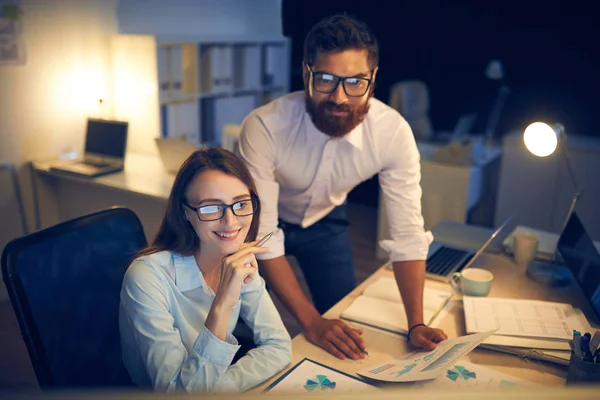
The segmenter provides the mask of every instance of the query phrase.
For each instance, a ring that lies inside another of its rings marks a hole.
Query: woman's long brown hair
[[[254,181],[249,171],[245,165],[236,155],[224,149],[215,147],[207,147],[196,151],[188,157],[179,170],[175,179],[168,201],[165,215],[153,243],[140,251],[135,257],[147,255],[166,250],[185,256],[193,255],[200,248],[200,242],[198,236],[185,216],[183,208],[185,200],[185,194],[188,187],[198,174],[207,171],[216,170],[237,178],[246,185],[256,206],[256,210],[245,241],[247,242],[255,240],[258,233],[260,214],[261,208]]]

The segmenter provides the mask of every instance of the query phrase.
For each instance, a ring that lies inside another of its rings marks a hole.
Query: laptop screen
[[[583,225],[575,213],[572,214],[559,239],[558,246],[558,250],[562,256],[593,308],[597,318],[600,320],[600,254],[596,248],[591,238],[585,230]]]
[[[123,159],[125,155],[128,127],[128,123],[124,122],[104,120],[88,119],[85,146],[85,154],[93,153],[92,154]]]

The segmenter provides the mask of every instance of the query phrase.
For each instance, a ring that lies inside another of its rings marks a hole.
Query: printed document
[[[408,354],[401,359],[388,361],[357,372],[356,374],[379,381],[394,382],[409,382],[433,379],[439,375],[442,370],[473,350],[478,345],[489,336],[495,332],[490,332],[480,333],[447,340],[438,343],[436,349],[428,352],[413,352]]]
[[[490,298],[463,296],[466,329],[467,333],[472,333],[496,330],[495,335],[515,336],[567,340],[572,338],[573,330],[584,331],[588,321],[582,321],[580,312],[568,304],[529,300],[520,300],[500,298]]]

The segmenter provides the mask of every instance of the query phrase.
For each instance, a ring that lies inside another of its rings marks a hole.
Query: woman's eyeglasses
[[[225,212],[229,207],[232,210],[233,214],[239,217],[248,216],[254,214],[256,211],[256,206],[254,200],[250,199],[242,200],[229,205],[223,204],[213,204],[196,207],[192,207],[184,201],[184,205],[196,212],[196,213],[200,221],[213,221],[223,219]]]

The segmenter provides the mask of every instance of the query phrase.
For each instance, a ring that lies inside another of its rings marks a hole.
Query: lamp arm
[[[574,173],[566,145],[566,141],[567,137],[563,129],[561,129],[560,133],[563,144],[561,148],[570,177],[575,189],[574,194],[563,224],[562,230],[564,230],[574,210],[579,197],[581,192]]]
[[[504,83],[502,80],[493,107],[487,122],[484,135],[489,140],[493,138],[503,107],[507,97],[510,93],[510,89]]]
[[[579,194],[580,192],[580,188],[575,177],[574,173],[566,145],[567,137],[563,129],[561,132],[562,139],[565,144],[561,146],[562,150],[562,153],[564,157],[570,177],[575,189],[575,193]]]

